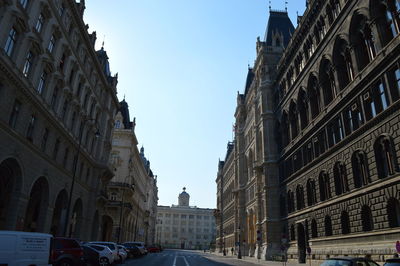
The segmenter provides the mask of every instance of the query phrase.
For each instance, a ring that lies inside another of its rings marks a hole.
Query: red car
[[[80,245],[79,242],[74,239],[68,238],[56,237],[52,239],[52,243],[51,260],[52,264],[57,266],[60,265],[66,266],[85,265],[84,258],[84,253],[83,249]]]
[[[159,247],[155,246],[149,246],[151,247],[147,247],[147,251],[150,253],[156,253],[161,251]]]

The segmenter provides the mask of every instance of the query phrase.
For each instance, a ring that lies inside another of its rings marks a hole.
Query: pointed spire
[[[269,10],[271,13],[271,0],[269,2]]]
[[[288,8],[287,10],[288,1],[285,1],[285,10],[287,13]]]

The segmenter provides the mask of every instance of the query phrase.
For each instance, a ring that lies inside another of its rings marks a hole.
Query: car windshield
[[[96,243],[94,244],[106,246],[110,248],[111,250],[115,250],[115,246],[113,244],[109,243]]]
[[[99,251],[105,250],[104,249],[104,247],[92,245],[89,247],[91,247]]]
[[[351,265],[351,261],[347,260],[340,260],[334,259],[336,260],[331,259],[333,260],[326,260],[320,265],[323,266],[349,266]]]

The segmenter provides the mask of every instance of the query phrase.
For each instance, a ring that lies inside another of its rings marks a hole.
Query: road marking
[[[184,255],[183,258],[185,262],[186,266],[190,266],[188,262],[185,257]]]
[[[177,259],[176,255],[174,258],[173,265],[174,266],[176,266],[176,257]]]

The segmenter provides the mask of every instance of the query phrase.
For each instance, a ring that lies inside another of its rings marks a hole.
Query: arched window
[[[308,179],[307,184],[307,198],[308,206],[312,206],[313,205],[317,202],[316,198],[315,181],[312,179]]]
[[[353,153],[352,158],[352,168],[353,172],[354,186],[357,188],[361,187],[369,183],[370,182],[369,178],[366,155],[363,151],[357,151]]]
[[[389,199],[387,203],[387,212],[389,224],[389,228],[400,227],[400,207],[399,200],[396,200],[398,199],[392,197],[392,198]]]
[[[286,202],[285,197],[284,195],[280,195],[280,213],[281,217],[284,217],[286,214]]]
[[[329,177],[327,173],[323,171],[323,172],[320,173],[319,178],[319,184],[320,196],[320,200],[323,201],[329,199],[331,196],[330,192],[330,188]]]
[[[366,205],[364,205],[361,210],[362,229],[364,231],[372,231],[374,227],[373,226],[373,219],[370,207]]]
[[[342,234],[349,234],[350,232],[350,221],[348,213],[346,211],[342,211],[341,216],[341,224]]]
[[[282,141],[283,147],[286,147],[288,145],[289,141],[289,131],[288,120],[286,112],[283,112],[281,120],[281,127]]]
[[[318,236],[317,223],[315,219],[312,219],[311,224],[311,234],[312,238],[317,238]]]
[[[340,90],[344,89],[350,81],[354,80],[354,74],[353,65],[351,57],[349,45],[345,40],[341,39],[337,39],[335,42],[333,52],[333,63],[335,67],[337,74],[339,85]]]
[[[335,191],[336,195],[340,195],[345,192],[349,191],[347,176],[345,165],[343,163],[337,162],[334,166],[333,172],[334,174]]]
[[[297,206],[297,210],[303,209],[305,207],[304,198],[304,191],[303,186],[299,185],[296,188],[296,198]]]
[[[399,29],[400,23],[399,16],[400,4],[398,0],[392,0],[386,1],[380,0],[370,1],[371,6],[370,10],[377,27],[382,46],[384,46],[391,40],[399,33]]]
[[[290,105],[289,111],[289,115],[291,134],[291,139],[293,140],[298,134],[298,121],[296,104],[293,101]]]
[[[396,167],[396,161],[395,154],[392,143],[390,138],[386,136],[380,136],[375,142],[374,146],[375,156],[378,173],[378,177],[380,178],[384,178],[395,173]]]
[[[290,189],[287,193],[287,198],[288,212],[290,213],[294,211],[294,196],[292,191]]]
[[[305,91],[301,89],[299,93],[298,100],[298,108],[300,117],[300,121],[301,129],[304,129],[308,124],[308,106],[307,97]]]
[[[325,226],[325,236],[332,236],[332,224],[330,216],[326,215],[328,216],[325,216],[324,224]]]
[[[324,102],[325,105],[329,104],[336,96],[336,90],[335,79],[331,62],[327,59],[323,59],[320,66],[319,73],[319,79],[321,88],[323,88]]]
[[[354,48],[356,55],[358,71],[361,71],[376,55],[376,49],[374,40],[375,38],[371,30],[369,23],[364,15],[360,14],[355,14],[352,19],[350,29],[351,43]]]
[[[307,93],[309,97],[310,106],[312,118],[314,118],[319,114],[321,105],[320,104],[320,96],[318,82],[315,76],[310,76],[308,83],[307,92]]]

